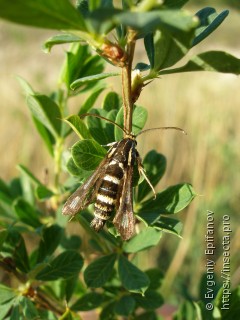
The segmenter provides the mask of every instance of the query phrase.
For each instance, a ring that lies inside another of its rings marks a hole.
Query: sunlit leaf
[[[82,169],[88,171],[93,170],[99,165],[103,158],[106,154],[106,150],[94,140],[82,140],[74,144],[71,151],[73,159],[76,165]]]
[[[79,137],[81,139],[91,139],[92,137],[88,129],[83,121],[80,117],[76,115],[72,115],[64,119],[64,121],[70,125],[70,126],[75,132]]]
[[[50,131],[53,136],[60,136],[61,132],[61,113],[59,108],[57,104],[51,99],[48,96],[37,94],[33,95],[29,95],[27,98],[27,102],[30,110],[33,116],[43,125]]]
[[[57,0],[59,1],[51,0],[46,1],[44,0],[17,0],[10,2],[6,0],[0,0],[0,17],[11,21],[20,24],[43,28],[52,29],[73,29],[85,31],[86,29],[84,20],[80,13],[71,5],[70,1],[66,0]]]
[[[50,38],[45,42],[43,46],[43,50],[48,53],[49,53],[54,45],[58,45],[63,44],[77,42],[81,42],[82,40],[81,38],[75,35],[71,34],[58,34],[60,35],[56,35]]]
[[[208,51],[210,52],[205,52],[195,56],[190,59],[184,66],[177,68],[173,69],[163,70],[159,72],[160,75],[167,74],[186,72],[199,71],[209,71],[226,73],[230,73],[238,75],[240,74],[240,59],[233,56],[225,52],[219,51]]]
[[[192,43],[192,47],[196,45],[202,41],[211,34],[214,30],[218,28],[218,27],[225,19],[228,15],[229,14],[229,10],[225,10],[218,14],[217,13],[215,9],[210,7],[206,7],[197,12],[196,15],[199,19],[200,20],[200,24],[196,30],[195,35],[196,35]]]
[[[139,217],[143,217],[143,219],[148,215],[149,219],[153,221],[158,220],[161,214],[173,214],[178,212],[185,208],[193,200],[196,195],[191,185],[186,183],[173,186],[168,188],[162,192],[158,193],[155,200],[151,199],[144,202],[141,209],[139,213],[138,212]]]
[[[162,234],[161,231],[159,231],[153,228],[146,228],[132,238],[128,241],[124,243],[123,250],[128,253],[135,253],[140,251],[145,250],[153,246],[157,245],[160,239]]]
[[[103,73],[89,76],[81,78],[76,80],[71,84],[71,88],[72,90],[76,90],[77,88],[83,84],[85,84],[91,82],[95,82],[99,80],[105,79],[106,78],[115,76],[119,76],[119,73],[115,73],[111,72],[113,73]]]

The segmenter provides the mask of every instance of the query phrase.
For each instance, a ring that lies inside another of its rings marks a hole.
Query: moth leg
[[[100,145],[104,147],[106,146],[107,148],[107,146],[110,147],[114,145],[115,143],[116,145],[116,142],[113,142],[109,143],[105,145]]]
[[[136,157],[138,169],[140,175],[142,174],[144,178],[145,179],[152,190],[154,195],[154,199],[156,199],[156,193],[154,188],[147,176],[145,172],[144,168],[142,164],[142,161],[138,153],[137,156],[138,157]]]

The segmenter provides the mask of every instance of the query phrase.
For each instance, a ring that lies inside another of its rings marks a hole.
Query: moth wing
[[[126,170],[123,177],[122,182],[119,186],[116,205],[116,214],[114,218],[113,223],[119,232],[123,240],[128,240],[134,234],[135,219],[133,211],[133,192],[132,188],[133,170],[133,166],[129,166]]]
[[[74,215],[85,208],[86,207],[93,201],[100,186],[101,181],[101,177],[104,173],[105,172],[109,162],[109,158],[105,157],[103,160],[91,176],[68,198],[62,209],[62,214],[65,215]],[[95,184],[95,189],[94,187]]]

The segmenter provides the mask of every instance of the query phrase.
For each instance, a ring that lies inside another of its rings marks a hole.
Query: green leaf
[[[197,12],[196,15],[199,19],[200,20],[200,24],[196,30],[195,33],[195,38],[193,39],[192,46],[196,45],[202,41],[212,33],[225,19],[228,15],[229,14],[229,10],[225,10],[218,14],[217,13],[215,9],[210,7],[206,7]]]
[[[99,165],[103,158],[106,154],[106,150],[94,140],[82,140],[74,144],[71,150],[72,156],[74,161],[77,166],[84,170],[88,171],[93,170]]]
[[[79,177],[81,180],[82,181],[86,178],[90,176],[93,172],[91,171],[86,171],[78,167],[73,160],[73,159],[71,156],[68,161],[66,166],[69,173],[74,176]]]
[[[92,90],[89,97],[86,100],[81,107],[81,108],[78,114],[80,115],[88,112],[93,106],[99,96],[105,88],[105,85],[101,84],[101,86],[97,86],[94,90],[93,88]]]
[[[77,42],[81,42],[82,40],[81,38],[73,34],[68,33],[66,34],[62,34],[56,35],[50,38],[44,43],[43,48],[44,52],[49,53],[54,45],[64,44],[69,43]]]
[[[41,239],[41,240],[38,247],[37,254],[37,261],[35,262],[39,263],[43,261],[48,256],[52,255],[58,246],[60,242],[63,235],[63,229],[57,225],[53,225],[49,227],[45,227],[42,232]]]
[[[155,290],[159,288],[160,288],[161,285],[164,278],[164,275],[160,269],[158,268],[147,269],[146,273],[150,280],[150,284],[148,290]]]
[[[143,128],[147,120],[148,114],[147,110],[143,107],[139,106],[136,106],[133,112],[133,124],[132,129],[134,133],[134,134],[138,134]]]
[[[100,320],[117,320],[117,319],[115,311],[115,302],[109,302],[111,303],[106,304],[101,311],[99,317]]]
[[[154,50],[153,33],[151,33],[147,34],[144,38],[144,43],[145,49],[147,53],[148,59],[150,63],[151,68],[153,69],[154,67],[154,57],[155,53]]]
[[[61,82],[65,83],[66,87],[70,90],[70,84],[81,77],[81,78],[90,76],[101,73],[104,69],[104,65],[103,60],[100,56],[92,55],[89,46],[84,46],[79,43],[72,43],[70,51],[66,52],[66,57],[63,68],[61,74]],[[85,83],[79,84],[79,90],[83,92],[91,88],[96,85],[97,81],[93,81],[95,82]],[[75,96],[76,92],[73,93]]]
[[[101,119],[93,116],[89,116],[87,119],[87,123],[91,134],[94,139],[95,140],[101,145],[105,146],[109,143],[113,142],[114,140],[114,124],[111,123],[104,119]],[[106,118],[111,120],[110,117],[111,113],[106,111],[102,109],[91,109],[91,113],[94,114],[99,115]],[[116,115],[114,111],[114,119]]]
[[[13,289],[2,284],[0,284],[0,305],[2,305],[13,299],[17,296],[17,292]]]
[[[16,76],[16,78],[18,81],[26,96],[30,95],[34,95],[35,93],[33,89],[29,83],[23,78],[19,76]]]
[[[152,226],[156,229],[161,230],[168,233],[171,233],[180,237],[181,237],[181,233],[183,225],[179,220],[170,218],[168,217],[161,216],[157,221],[151,224],[150,219],[149,218],[143,220],[149,224],[150,221],[151,226]],[[144,217],[146,218],[146,216]]]
[[[140,132],[143,128],[147,120],[147,116],[148,116],[147,110],[143,107],[139,106],[136,106],[133,112],[133,124],[132,129],[134,134],[136,134]],[[121,108],[118,113],[116,119],[116,123],[123,127],[123,108]],[[115,140],[118,141],[122,139],[123,137],[123,131],[117,127],[115,127]]]
[[[88,129],[82,119],[80,119],[80,117],[76,115],[71,115],[73,116],[70,116],[63,120],[66,122],[66,123],[70,125],[70,126],[75,132],[79,137],[81,139],[91,139],[92,137]]]
[[[148,152],[143,161],[143,165],[147,176],[153,186],[156,186],[164,174],[164,173],[166,169],[166,159],[163,155],[158,153],[154,150]],[[149,185],[145,179],[139,184],[136,197],[136,202],[140,202],[152,191]]]
[[[40,309],[38,310],[40,317],[40,319],[56,320],[59,320],[59,318],[52,312],[46,309],[42,309],[40,310]]]
[[[160,214],[173,214],[178,212],[185,208],[192,201],[196,195],[191,185],[186,183],[184,184],[179,184],[168,188],[162,192],[157,194],[156,200],[151,199],[144,202],[141,209],[139,213],[139,217],[144,217],[145,220],[146,215],[149,214],[149,219],[156,220],[160,217]]]
[[[195,28],[198,24],[198,20],[196,17],[192,17],[187,11],[175,10],[156,10],[149,12],[126,12],[118,14],[114,16],[115,21],[124,25],[129,26],[142,32],[148,32],[153,31],[158,28],[166,29],[169,31],[189,31]]]
[[[6,318],[6,316],[9,312],[11,308],[12,309],[14,307],[15,299],[13,299],[9,300],[10,301],[3,303],[5,304],[1,304],[0,313],[0,319],[8,319],[10,318]]]
[[[13,178],[10,183],[9,187],[10,191],[10,193],[13,199],[15,199],[22,196],[23,194],[21,179],[17,177],[15,178]]]
[[[69,302],[75,291],[77,287],[77,285],[79,281],[79,277],[80,276],[76,275],[73,277],[62,281],[63,286],[63,290],[62,290],[64,294],[63,298],[65,298],[67,302]]]
[[[101,35],[101,36],[108,33],[113,29],[115,24],[113,19],[111,18],[115,15],[113,14],[120,12],[120,10],[115,8],[111,5],[112,4],[112,0],[111,1],[92,1],[92,3],[96,3],[98,2],[98,8],[96,8],[92,11],[90,13],[87,18],[88,18],[88,23],[89,29],[92,33]],[[109,5],[111,6],[106,6],[106,4],[111,4]]]
[[[70,86],[72,90],[76,90],[77,89],[84,84],[91,82],[96,82],[96,81],[104,79],[109,77],[118,76],[120,75],[120,73],[116,73],[113,72],[109,73],[105,73],[97,74],[89,76],[83,77],[74,81]]]
[[[86,294],[75,302],[71,307],[71,310],[76,311],[87,311],[92,310],[97,308],[101,305],[104,300],[104,295],[96,292],[91,292]]]
[[[36,198],[40,201],[44,201],[52,197],[53,195],[54,197],[54,193],[43,185],[38,185],[36,188],[35,192]]]
[[[0,211],[0,215],[6,218],[6,216],[11,217],[13,218],[12,209],[11,205],[12,207],[13,196],[11,193],[9,188],[5,182],[1,179],[0,180],[0,205],[1,209]]]
[[[216,304],[218,307],[221,313],[221,319],[226,320],[237,319],[240,311],[240,303],[239,305],[240,297],[240,285],[239,285],[235,288],[230,290],[227,286],[228,286],[226,282],[224,283],[225,287],[226,288],[221,288],[216,298]],[[228,293],[230,291],[230,307],[228,308],[223,309],[223,303],[224,297],[226,301],[228,296],[229,298]],[[229,285],[230,287],[230,282]]]
[[[153,320],[162,320],[164,319],[160,316],[157,316],[155,311],[149,311],[147,312],[141,313],[140,315],[136,316],[136,318],[134,319],[139,320],[146,320],[144,319]]]
[[[52,157],[54,152],[53,149],[53,144],[55,144],[55,139],[49,130],[36,118],[35,118],[33,114],[32,115],[33,121],[37,130],[44,142],[51,156],[52,154]],[[17,75],[17,80],[18,80],[27,98],[30,95],[34,95],[35,93],[33,89],[28,82],[24,79],[18,76]]]
[[[192,32],[186,33],[187,34],[172,35],[164,31],[157,30],[154,35],[154,66],[153,70],[158,71],[162,69],[169,68],[183,58],[186,54],[191,46],[192,36]]]
[[[22,173],[28,177],[31,182],[37,185],[41,185],[41,182],[32,174],[34,173],[32,173],[23,165],[20,164],[17,166],[18,168],[21,172]]]
[[[19,301],[15,301],[15,302],[11,311],[11,314],[9,319],[12,320],[17,320],[15,319],[23,320],[24,320],[24,319],[21,312],[21,307],[19,303]],[[16,299],[16,300],[20,300],[18,299],[20,298]]]
[[[181,8],[184,4],[188,2],[190,0],[165,0],[164,2],[164,6],[171,8]]]
[[[205,52],[200,54],[193,57],[183,66],[178,68],[159,71],[159,75],[177,73],[197,71],[210,71],[226,73],[230,73],[238,75],[240,74],[240,59],[237,58],[225,52],[217,51],[211,51]]]
[[[11,21],[20,24],[43,28],[52,29],[73,29],[85,31],[86,29],[84,20],[79,12],[71,5],[70,1],[66,0],[47,0],[49,1],[41,0],[36,1],[34,0],[16,0],[10,3],[9,1],[5,0],[0,0],[0,5],[1,9],[0,13],[0,17]]]
[[[89,264],[85,270],[84,275],[84,279],[88,287],[96,288],[101,287],[107,282],[113,273],[115,261],[116,261],[117,256],[115,253],[100,258]]]
[[[158,308],[162,305],[164,301],[161,295],[155,291],[151,290],[147,290],[144,296],[136,295],[134,295],[137,305],[144,309],[149,310],[153,310]]]
[[[46,146],[48,151],[53,158],[54,155],[54,150],[53,146],[56,142],[54,135],[37,119],[33,116],[33,121],[38,132]]]
[[[112,91],[105,96],[103,103],[103,106],[102,106],[104,110],[109,111],[117,109],[118,111],[121,108],[122,102],[120,97],[116,92]]]
[[[81,246],[82,242],[81,238],[78,236],[76,235],[72,235],[68,237],[65,236],[61,238],[61,246],[66,249],[68,249],[79,250]]]
[[[134,310],[136,304],[135,300],[132,296],[126,295],[125,295],[121,297],[120,298],[116,303],[115,306],[115,312],[119,315],[125,316],[126,317],[130,315]]]
[[[39,315],[38,316],[38,312],[35,306],[31,300],[26,297],[22,296],[19,300],[19,304],[21,305],[22,313],[25,319],[37,319]]]
[[[75,251],[67,250],[59,255],[42,270],[37,274],[36,278],[37,280],[48,281],[52,281],[57,280],[60,278],[66,279],[70,278],[79,273],[83,265],[83,259],[80,254],[79,254]]]
[[[11,229],[8,233],[8,235],[3,246],[2,251],[10,254],[13,260],[16,267],[17,268],[21,271],[25,273],[28,273],[30,268],[29,263],[28,255],[25,244],[24,240],[20,233],[19,233],[13,229]]]
[[[76,0],[76,7],[80,12],[85,19],[89,14],[89,1],[87,0]],[[91,5],[91,0],[90,3]]]
[[[27,97],[27,102],[31,112],[34,117],[49,130],[54,137],[57,137],[61,135],[61,114],[58,106],[53,100],[46,96],[45,95],[35,94],[36,95],[31,95]]]
[[[137,63],[134,69],[135,70],[140,70],[141,72],[148,71],[150,69],[150,65],[145,63],[140,62],[138,63]]]
[[[131,253],[135,253],[140,251],[145,250],[153,246],[157,245],[161,237],[162,234],[163,233],[153,228],[147,228],[143,230],[138,234],[132,238],[127,242],[124,243],[123,248],[124,252]]]
[[[115,247],[119,247],[121,240],[118,238],[116,238],[111,234],[103,229],[98,233],[95,232],[90,226],[91,220],[92,222],[93,216],[87,211],[82,211],[81,214],[76,216],[76,218],[91,237],[97,241],[99,245],[102,245],[102,243],[101,239],[104,239],[104,241],[107,241],[110,245]]]
[[[177,313],[174,314],[173,319],[176,320],[186,320],[197,319],[197,314],[194,305],[191,301],[186,300],[186,301],[183,302],[178,309]],[[213,319],[211,316],[210,319]],[[212,313],[211,310],[210,312]],[[206,320],[208,320],[207,318]],[[209,314],[209,311],[208,312]]]
[[[1,249],[6,239],[8,233],[6,229],[2,229],[1,231],[0,229],[0,252],[1,250]]]
[[[128,290],[131,292],[134,292],[144,294],[149,285],[149,280],[148,276],[129,261],[122,255],[119,256],[118,264],[118,268],[119,276],[123,286]]]
[[[35,193],[38,199],[40,200],[44,200],[49,198],[54,195],[54,193],[41,183],[26,167],[20,164],[17,167],[21,172],[29,181],[30,182],[37,186],[36,187]]]
[[[26,224],[34,228],[37,228],[41,226],[42,224],[39,219],[41,213],[38,211],[36,209],[23,199],[19,198],[14,202],[13,207],[15,211],[16,214],[20,220],[21,221]]]

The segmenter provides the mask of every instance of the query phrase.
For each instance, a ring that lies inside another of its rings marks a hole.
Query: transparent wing
[[[67,200],[62,209],[62,214],[65,215],[74,215],[85,208],[86,207],[93,201],[100,186],[102,178],[105,172],[109,162],[109,158],[105,157],[103,160],[91,176],[86,180],[84,184],[79,187]]]
[[[133,171],[133,167],[129,166],[126,170],[123,177],[121,185],[119,187],[117,200],[116,205],[116,214],[114,218],[113,222],[115,226],[119,232],[123,240],[128,240],[132,236],[134,232],[135,220],[133,210],[133,196],[132,185]]]

